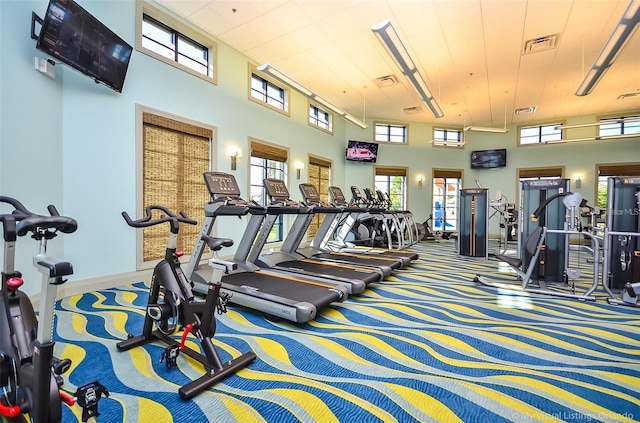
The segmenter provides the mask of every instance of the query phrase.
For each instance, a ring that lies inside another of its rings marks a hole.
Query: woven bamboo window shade
[[[640,163],[628,163],[626,164],[602,164],[597,166],[598,170],[598,176],[640,176]]]
[[[375,169],[375,173],[376,175],[385,176],[401,176],[406,177],[407,170],[406,168],[390,167],[376,167]]]
[[[161,205],[176,213],[183,211],[191,218],[201,223],[204,218],[203,206],[209,199],[208,192],[202,174],[210,169],[210,140],[214,137],[211,130],[149,113],[143,113],[143,206]],[[143,261],[149,261],[164,258],[169,232],[169,224],[162,224],[143,229]],[[200,229],[199,225],[181,224],[178,241],[178,249],[183,251],[186,255],[190,254],[195,245]]]
[[[552,178],[556,177],[558,178],[562,177],[563,173],[563,167],[551,167],[549,168],[539,168],[523,169],[519,169],[519,178]]]
[[[288,154],[287,150],[275,146],[264,144],[255,141],[251,141],[251,157],[254,157],[286,163],[288,159]]]
[[[330,185],[330,179],[331,163],[322,159],[311,157],[309,160],[308,173],[308,182],[314,184],[320,195],[320,199],[322,202],[329,203],[329,196],[328,189]],[[315,215],[308,231],[308,236],[311,237],[315,236],[319,227],[322,216],[320,215]]]
[[[434,169],[433,172],[433,178],[445,178],[462,179],[463,173],[461,170],[449,169]]]

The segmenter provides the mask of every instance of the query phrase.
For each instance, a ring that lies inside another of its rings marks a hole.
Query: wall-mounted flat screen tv
[[[97,82],[102,83],[118,92],[122,90],[132,51],[132,47],[85,10],[72,0],[50,0],[36,45],[38,49],[92,78]]]
[[[494,150],[479,150],[471,152],[471,168],[494,168],[505,167],[507,164],[507,153],[506,149],[496,149]]]
[[[346,150],[346,160],[350,161],[365,162],[375,163],[377,159],[378,153],[378,145],[379,144],[352,140],[349,140]]]

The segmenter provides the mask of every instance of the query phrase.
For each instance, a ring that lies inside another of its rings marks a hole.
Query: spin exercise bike
[[[98,402],[103,395],[109,396],[108,390],[97,381],[79,387],[73,396],[59,389],[63,383],[61,375],[71,367],[71,360],[59,360],[53,356],[54,348],[53,332],[54,308],[58,286],[66,282],[66,277],[74,273],[71,263],[47,256],[47,241],[56,237],[59,232],[68,234],[76,231],[78,225],[74,219],[60,215],[52,204],[47,208],[51,216],[42,216],[31,212],[19,201],[10,197],[0,196],[0,202],[13,206],[12,214],[0,214],[0,220],[3,226],[4,256],[0,297],[0,389],[2,393],[0,400],[0,414],[10,421],[30,421],[36,423],[56,423],[62,421],[62,403],[72,406],[76,403],[83,408],[82,421],[98,416]],[[20,288],[23,284],[22,274],[15,269],[15,246],[17,239],[30,233],[33,239],[39,242],[39,251],[33,258],[33,264],[42,275],[41,295],[38,320],[30,299]]]
[[[202,237],[213,253],[209,263],[213,270],[211,280],[208,284],[205,301],[197,301],[192,291],[192,286],[181,269],[179,259],[184,253],[176,248],[180,223],[196,225],[196,221],[191,219],[182,211],[179,217],[163,206],[154,205],[146,207],[146,217],[133,221],[125,211],[121,213],[128,225],[135,228],[143,228],[170,222],[170,234],[164,258],[155,266],[152,277],[142,334],[137,336],[129,335],[128,339],[117,343],[118,351],[125,351],[158,340],[167,345],[160,360],[166,363],[168,369],[176,366],[178,355],[182,352],[203,365],[205,369],[204,375],[178,388],[180,397],[185,400],[190,399],[251,363],[257,357],[252,351],[223,364],[211,341],[216,331],[215,312],[222,313],[226,312],[226,305],[229,300],[229,294],[222,295],[220,291],[222,275],[235,269],[236,263],[221,260],[217,258],[217,251],[233,245],[233,240],[225,238]],[[204,354],[185,346],[188,333],[195,335]],[[183,332],[180,342],[170,336],[176,331],[178,324]],[[159,219],[153,219],[152,213],[155,209],[163,214]]]

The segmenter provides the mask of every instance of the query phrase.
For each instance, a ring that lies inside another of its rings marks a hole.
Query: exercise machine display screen
[[[280,199],[289,199],[289,192],[283,180],[272,178],[266,178],[263,180],[263,184],[270,198],[274,201]]]
[[[346,203],[346,199],[342,191],[339,187],[331,186],[333,187],[329,187],[329,193],[334,202],[342,204],[342,203]]]
[[[208,189],[214,200],[220,197],[240,197],[240,190],[238,185],[234,176],[223,172],[205,172],[203,176]]]
[[[313,184],[304,183],[299,185],[300,189],[305,201],[312,203],[320,203],[320,196],[316,188]]]

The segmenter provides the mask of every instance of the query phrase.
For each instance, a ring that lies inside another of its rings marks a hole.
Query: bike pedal
[[[54,374],[59,375],[63,374],[70,369],[72,362],[70,359],[55,359],[55,357],[52,361],[52,366],[51,366],[54,373]]]

